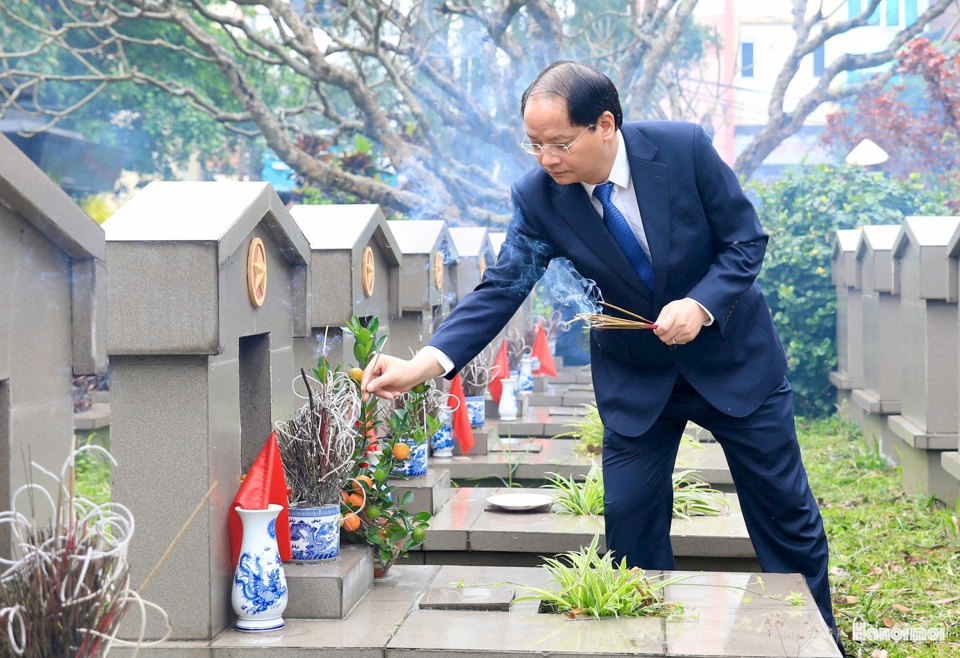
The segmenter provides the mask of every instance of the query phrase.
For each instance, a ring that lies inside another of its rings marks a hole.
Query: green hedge
[[[819,165],[793,169],[774,182],[766,184],[751,183],[747,190],[756,202],[761,221],[770,238],[764,265],[758,280],[763,289],[788,356],[790,381],[794,390],[796,414],[810,417],[824,416],[834,410],[835,394],[827,376],[836,366],[836,298],[831,276],[832,247],[836,230],[858,228],[866,225],[901,224],[905,216],[921,214],[950,214],[939,194],[924,189],[917,179],[900,180],[860,167]]]

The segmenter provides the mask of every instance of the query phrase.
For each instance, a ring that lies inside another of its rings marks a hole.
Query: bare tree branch
[[[867,85],[861,84],[834,85],[836,79],[841,73],[865,70],[891,63],[900,48],[923,30],[928,23],[942,14],[956,0],[935,0],[913,25],[905,28],[896,34],[885,48],[871,53],[842,55],[825,68],[816,85],[804,95],[792,110],[786,110],[786,93],[798,70],[803,57],[817,49],[830,38],[868,24],[869,18],[879,5],[879,0],[870,0],[861,14],[848,20],[830,24],[824,24],[825,18],[819,10],[805,20],[806,0],[794,0],[794,29],[798,38],[794,48],[783,64],[774,86],[768,108],[768,122],[738,156],[733,169],[743,178],[749,178],[769,154],[783,141],[797,132],[812,113],[823,104],[851,97],[867,88],[879,88],[890,78],[890,72],[884,73],[875,81]]]
[[[170,99],[218,136],[228,132],[257,137],[250,149],[272,151],[295,171],[299,179],[335,199],[352,198],[379,203],[390,212],[443,217],[455,223],[508,220],[509,182],[535,163],[516,146],[522,131],[518,96],[538,71],[555,58],[591,61],[615,79],[629,118],[667,118],[709,121],[719,95],[720,80],[697,81],[688,71],[704,29],[692,23],[697,0],[647,0],[625,3],[560,3],[553,0],[237,0],[226,4],[205,0],[0,0],[0,113],[15,112],[31,117],[38,131],[92,114],[149,114],[144,97]],[[860,16],[839,20],[794,2],[793,23],[797,39],[778,76],[769,105],[767,124],[737,161],[739,173],[749,176],[778,143],[796,132],[819,106],[883,83],[883,77],[855,85],[836,83],[841,74],[884,65],[903,44],[949,4],[949,0],[935,0],[912,28],[906,29],[879,52],[838,57],[815,85],[793,108],[785,108],[786,93],[803,59],[832,39],[867,23],[879,0],[869,0]]]

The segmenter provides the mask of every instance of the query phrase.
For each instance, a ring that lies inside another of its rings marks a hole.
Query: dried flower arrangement
[[[507,345],[509,367],[511,371],[519,369],[521,358],[530,355],[532,344],[528,343],[525,337],[524,331],[516,327],[511,327],[506,333],[505,337]],[[495,375],[499,378],[509,376],[509,373]]]
[[[0,524],[9,527],[13,541],[13,559],[0,561],[0,644],[0,654],[33,657],[60,656],[88,657],[105,655],[112,646],[147,646],[160,643],[168,637],[171,629],[165,612],[130,588],[126,554],[135,529],[131,511],[117,503],[96,504],[75,494],[75,458],[81,451],[98,451],[112,462],[112,457],[100,446],[88,445],[72,451],[58,476],[33,462],[32,469],[53,481],[56,495],[32,479],[13,494],[13,510],[0,512]],[[132,642],[116,638],[121,619],[131,607],[145,619],[148,607],[161,615],[166,631],[163,638],[146,643],[142,636]],[[38,510],[47,505],[54,515],[51,521],[37,522]],[[23,513],[16,508],[21,497],[28,501],[29,513]]]
[[[471,397],[484,396],[488,386],[494,376],[491,358],[487,350],[483,350],[462,369],[460,373],[465,397]]]
[[[359,387],[346,371],[329,369],[320,373],[324,381],[313,380],[317,390],[311,386],[310,379],[302,369],[299,379],[305,386],[307,403],[300,407],[291,419],[276,423],[277,439],[287,483],[290,488],[290,505],[296,507],[314,507],[339,503],[344,484],[355,470],[360,457],[357,446],[361,439],[358,424],[361,403]]]

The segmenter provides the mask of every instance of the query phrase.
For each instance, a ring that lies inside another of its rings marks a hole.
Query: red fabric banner
[[[270,436],[251,466],[230,506],[228,520],[233,568],[237,566],[243,535],[242,522],[234,507],[238,506],[247,509],[266,509],[269,504],[279,504],[283,507],[276,521],[276,534],[281,561],[288,561],[292,559],[288,510],[287,487],[275,430]]]
[[[494,361],[491,372],[491,380],[488,386],[488,389],[494,401],[499,404],[502,391],[502,386],[500,379],[509,378],[509,360],[507,342],[504,337],[498,353]]]
[[[532,349],[532,357],[539,358],[540,368],[533,374],[537,375],[556,377],[557,373],[554,360],[549,348],[546,332],[542,325],[537,324],[537,330]]]
[[[474,438],[465,399],[464,391],[461,379],[458,373],[451,381],[450,395],[456,398],[458,404],[456,409],[453,413],[452,424],[452,429],[453,435],[459,446],[462,453],[466,454],[474,447]]]

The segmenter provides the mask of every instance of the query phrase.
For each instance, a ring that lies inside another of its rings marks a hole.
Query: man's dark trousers
[[[751,415],[739,419],[718,412],[679,375],[665,410],[649,431],[638,437],[626,437],[606,429],[602,461],[605,486],[605,518],[607,547],[617,556],[626,556],[629,565],[649,569],[675,569],[675,563],[669,534],[672,516],[672,474],[681,436],[689,419],[712,433],[723,448],[751,539],[762,569],[767,572],[803,573],[817,605],[832,633],[837,636],[828,583],[828,548],[820,513],[810,490],[795,432],[791,388],[786,381]]]

